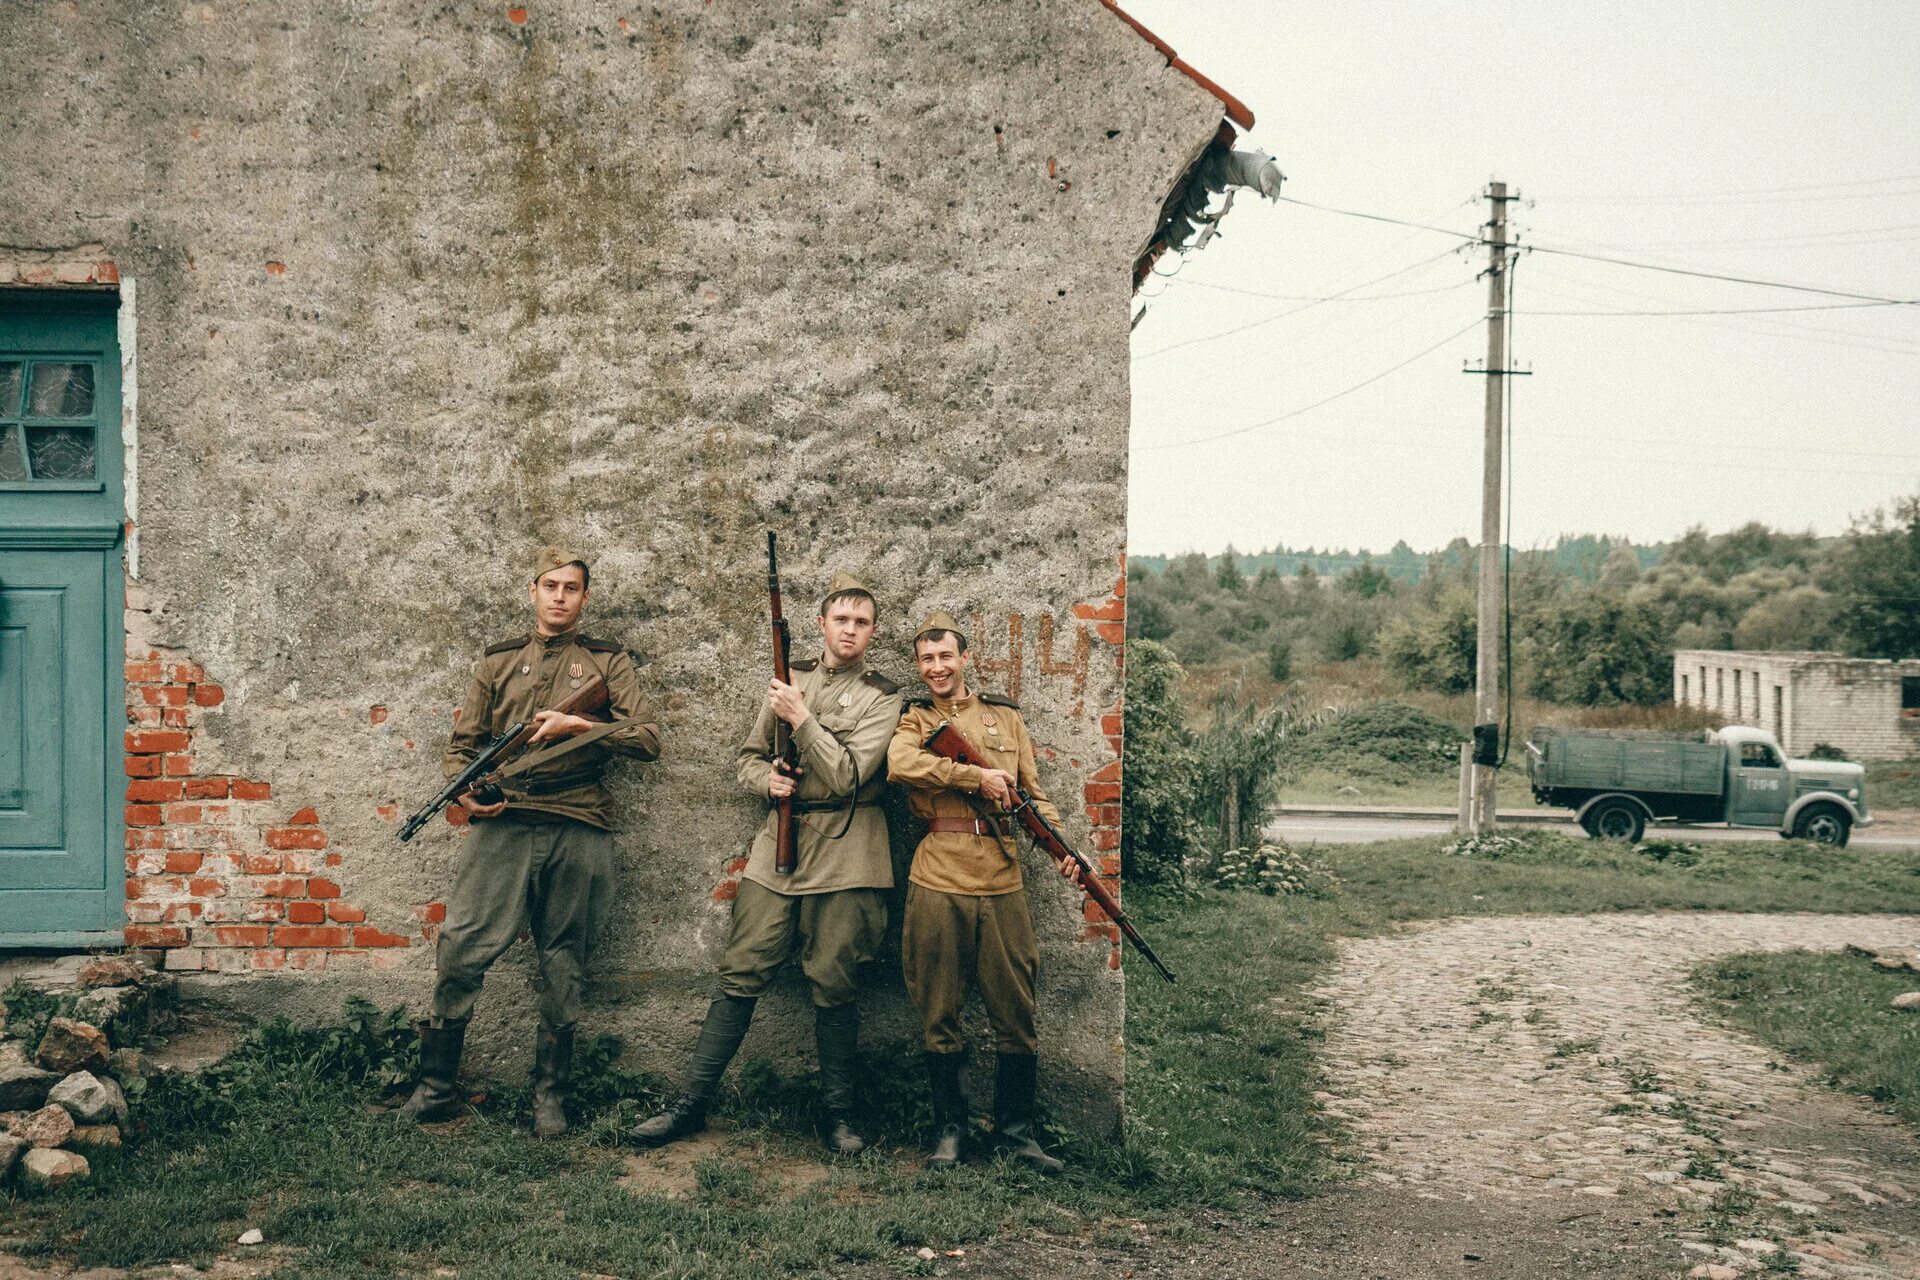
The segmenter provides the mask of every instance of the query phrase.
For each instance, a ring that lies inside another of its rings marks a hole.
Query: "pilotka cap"
[[[589,569],[589,563],[585,556],[567,548],[548,546],[542,548],[537,556],[531,581],[536,581],[552,570],[574,564],[578,564],[584,569]]]

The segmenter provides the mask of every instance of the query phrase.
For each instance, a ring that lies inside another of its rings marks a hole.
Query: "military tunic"
[[[994,695],[970,696],[949,701],[927,698],[910,702],[894,733],[888,757],[891,780],[907,787],[910,811],[931,825],[914,854],[903,924],[902,961],[908,991],[922,1018],[925,1048],[933,1053],[955,1053],[965,1047],[959,1015],[970,986],[979,986],[1001,1053],[1037,1053],[1034,1012],[1038,957],[1011,818],[993,818],[993,805],[980,795],[982,767],[951,761],[921,745],[942,722],[950,722],[993,766],[1011,774],[1047,819],[1058,824],[1060,815],[1039,784],[1031,741],[1016,704]]]
[[[857,995],[856,970],[876,953],[886,924],[885,891],[893,886],[893,873],[885,816],[878,803],[885,791],[887,747],[901,708],[896,684],[858,663],[833,668],[816,659],[791,663],[792,684],[801,691],[810,715],[792,736],[802,771],[795,795],[795,869],[785,876],[774,869],[777,813],[766,793],[772,762],[775,716],[765,703],[736,755],[736,775],[743,789],[769,803],[768,815],[754,839],[737,896],[719,976],[723,995],[757,997],[788,957],[797,956],[817,1008],[833,1008],[851,1003]]]
[[[501,816],[473,821],[448,898],[447,915],[436,944],[435,1018],[442,1023],[464,1022],[473,1012],[486,972],[526,928],[531,930],[539,968],[537,988],[541,1021],[554,1028],[569,1026],[580,1017],[584,967],[610,906],[613,874],[611,803],[600,773],[615,753],[652,761],[660,755],[660,732],[641,697],[633,662],[619,645],[580,636],[577,630],[550,637],[527,635],[488,648],[477,666],[442,765],[450,778],[505,729],[559,703],[594,674],[606,681],[609,702],[597,716],[635,723],[502,785],[509,805]]]

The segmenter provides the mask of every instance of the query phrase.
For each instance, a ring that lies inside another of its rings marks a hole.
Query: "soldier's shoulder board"
[[[877,672],[868,671],[862,676],[863,682],[877,689],[883,694],[890,695],[898,692],[900,688],[898,684],[887,677]]]
[[[581,647],[591,652],[608,653],[617,653],[623,651],[623,646],[615,642],[591,637],[581,636],[577,642]]]
[[[516,637],[498,642],[487,647],[484,651],[485,656],[491,656],[506,652],[517,651],[527,645],[531,638],[531,634],[523,634]]]
[[[924,694],[908,694],[903,701],[903,710],[922,709],[932,709],[933,701],[930,695]]]
[[[980,701],[986,704],[1006,707],[1016,710],[1020,709],[1017,701],[1003,695],[983,692],[980,696]]]
[[[788,665],[790,670],[801,671],[813,671],[819,664],[818,659],[791,660]]]

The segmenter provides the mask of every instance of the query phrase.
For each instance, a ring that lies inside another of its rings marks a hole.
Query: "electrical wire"
[[[1143,451],[1184,447],[1234,437],[1297,417],[1356,392],[1376,382],[1430,354],[1479,325],[1481,320],[1475,320],[1430,346],[1383,371],[1330,396],[1282,414],[1245,426],[1203,437],[1140,447]]]
[[[1472,283],[1472,279],[1429,289],[1349,296],[1343,294],[1324,296],[1279,294],[1217,284],[1190,278],[1184,284],[1233,294],[1277,300],[1312,302],[1361,302],[1431,295],[1451,291]]]
[[[1279,201],[1344,216],[1402,226],[1448,235],[1470,243],[1483,243],[1479,234],[1463,233],[1435,225],[1330,206],[1300,199],[1296,197],[1282,195],[1275,198]]]
[[[1820,191],[1907,182],[1920,182],[1920,173],[1876,178],[1848,180],[1834,182],[1709,192],[1672,193],[1660,199],[1718,199]],[[1577,203],[1644,202],[1648,197],[1621,196],[1616,193],[1604,196],[1568,197],[1564,202]]]
[[[1502,551],[1503,564],[1502,595],[1504,619],[1501,664],[1506,704],[1500,756],[1496,769],[1506,767],[1513,734],[1514,709],[1511,583],[1514,497],[1512,407],[1514,386],[1511,372],[1514,366],[1513,329],[1519,256],[1514,256],[1508,266],[1506,309],[1503,321],[1505,336],[1503,347],[1505,370],[1499,375],[1502,379],[1503,428],[1506,457],[1506,473],[1504,478],[1505,524]]]
[[[1175,342],[1132,357],[1134,364],[1177,350],[1241,333],[1303,312],[1325,303],[1341,299],[1359,290],[1379,284],[1433,264],[1450,255],[1454,250],[1449,250],[1368,281],[1364,281],[1338,293],[1314,300],[1232,328]]]
[[[1533,316],[1708,316],[1785,313],[1882,308],[1892,306],[1915,305],[1904,301],[1873,301],[1772,307],[1651,310],[1538,310],[1526,312]]]

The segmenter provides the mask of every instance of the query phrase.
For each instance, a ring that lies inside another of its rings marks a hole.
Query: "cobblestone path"
[[[1678,913],[1462,919],[1344,943],[1336,973],[1311,994],[1327,1002],[1326,1109],[1347,1123],[1361,1177],[1423,1198],[1532,1200],[1559,1219],[1608,1202],[1673,1216],[1677,1231],[1676,1274],[1721,1277],[1772,1270],[1852,1280],[1920,1277],[1920,1147],[1908,1129],[1775,1058],[1765,1046],[1704,1021],[1685,979],[1705,959],[1746,951],[1913,946],[1920,941],[1920,917]]]

